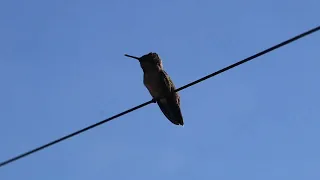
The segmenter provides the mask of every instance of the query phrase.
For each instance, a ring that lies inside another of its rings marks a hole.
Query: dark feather
[[[182,125],[184,124],[182,114],[180,108],[180,98],[178,94],[179,93],[174,92],[175,88],[175,87],[172,81],[165,71],[161,71],[163,72],[160,72],[160,78],[164,80],[165,86],[163,87],[167,87],[166,90],[166,97],[157,101],[158,105],[163,113],[167,118],[169,120],[173,123],[177,125]]]

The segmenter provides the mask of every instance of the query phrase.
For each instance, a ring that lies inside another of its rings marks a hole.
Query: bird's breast
[[[144,76],[144,81],[143,79],[144,84],[150,93],[154,98],[159,96],[163,95],[163,87],[161,87],[163,83],[161,83],[161,78],[159,73],[157,72],[151,72],[149,73],[145,73]]]

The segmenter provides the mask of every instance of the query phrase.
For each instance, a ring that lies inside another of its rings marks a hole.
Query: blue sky
[[[72,132],[151,99],[142,82],[142,71],[135,60],[124,57],[125,53],[140,56],[152,51],[160,54],[165,68],[178,88],[183,85],[307,30],[319,25],[319,0],[296,1],[284,0],[255,1],[251,0],[237,1],[193,1],[187,0],[157,1],[101,0],[97,1],[69,0],[44,1],[36,0],[5,0],[0,2],[0,105],[0,161],[4,160]],[[276,51],[180,92],[185,127],[175,126],[166,119],[156,104],[152,104],[66,141],[11,164],[0,169],[0,179],[6,180],[29,179],[35,180],[135,179],[185,179],[216,179],[225,180],[244,179],[249,180],[320,179],[320,146],[319,142],[320,114],[319,78],[320,54],[319,47],[320,33],[316,33]]]

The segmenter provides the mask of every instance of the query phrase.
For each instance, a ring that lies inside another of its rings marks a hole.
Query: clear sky
[[[142,82],[142,71],[137,61],[124,57],[125,53],[140,56],[152,51],[160,54],[165,68],[178,88],[183,85],[307,30],[319,25],[320,1],[314,0],[222,1],[206,0],[139,1],[121,0],[58,0],[54,1],[32,0],[1,0],[0,5],[0,143],[0,162],[4,160],[101,120],[151,99]],[[180,92],[185,127],[175,126],[166,119],[156,104],[152,104],[73,138],[4,167],[0,168],[0,180],[45,180],[132,179],[146,180],[181,179],[185,180],[206,179],[232,180],[236,179],[255,180],[293,180],[320,179],[320,110],[319,82],[320,72],[320,33],[316,33],[269,54]]]

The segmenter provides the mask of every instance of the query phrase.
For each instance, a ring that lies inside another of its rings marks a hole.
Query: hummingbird
[[[146,87],[153,98],[154,103],[156,102],[165,116],[169,120],[174,124],[184,126],[183,117],[180,108],[180,95],[174,90],[176,89],[172,81],[169,76],[163,68],[162,60],[157,53],[151,52],[139,58],[131,55],[125,54],[125,56],[136,59],[140,62],[140,65],[143,71],[143,82]]]

